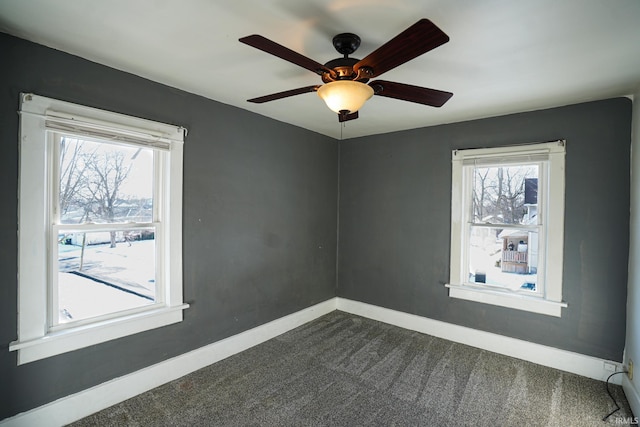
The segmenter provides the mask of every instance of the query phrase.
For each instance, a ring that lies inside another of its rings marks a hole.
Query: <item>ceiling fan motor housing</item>
[[[344,57],[346,58],[337,58],[330,61],[323,65],[327,66],[326,67],[335,71],[336,75],[334,76],[327,72],[322,74],[322,79],[324,83],[327,83],[338,80],[353,80],[357,77],[357,73],[355,72],[353,67],[360,59]]]
[[[339,53],[343,54],[343,57],[334,59],[323,65],[328,68],[335,71],[335,75],[327,72],[322,73],[322,79],[324,83],[327,83],[340,80],[354,80],[365,83],[369,80],[369,76],[365,71],[361,72],[354,70],[354,65],[358,63],[360,59],[354,58],[350,58],[349,55],[355,52],[360,45],[361,41],[360,37],[352,33],[342,33],[333,37],[332,43],[334,47]]]

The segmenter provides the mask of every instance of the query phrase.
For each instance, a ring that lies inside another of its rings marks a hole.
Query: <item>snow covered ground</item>
[[[60,324],[153,304],[155,296],[155,240],[150,240],[132,241],[130,246],[125,242],[119,242],[114,249],[107,244],[86,246],[85,250],[82,270],[79,269],[80,265],[81,250],[80,246],[59,245],[58,302]]]

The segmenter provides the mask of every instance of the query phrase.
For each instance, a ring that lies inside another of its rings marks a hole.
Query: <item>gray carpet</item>
[[[601,382],[381,323],[342,312],[336,311],[258,346],[76,422],[73,426],[494,426],[582,426],[623,425],[624,417],[631,417],[631,411],[620,386],[611,386],[612,392],[623,408],[605,423],[601,418],[615,408]]]

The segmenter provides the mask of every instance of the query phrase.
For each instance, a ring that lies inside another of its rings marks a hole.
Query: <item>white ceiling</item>
[[[640,88],[640,0],[232,0],[0,0],[0,31],[17,36],[221,102],[337,138],[347,138],[538,109],[634,93]],[[421,18],[428,18],[449,35],[451,41],[383,75],[383,79],[453,92],[453,97],[441,109],[375,96],[360,111],[360,118],[342,125],[314,92],[263,104],[250,104],[245,99],[321,83],[318,75],[238,42],[239,37],[257,33],[322,63],[340,56],[330,43],[333,36],[344,31],[359,34],[363,44],[353,57],[362,58]]]

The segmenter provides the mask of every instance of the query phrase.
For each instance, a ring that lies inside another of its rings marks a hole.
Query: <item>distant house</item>
[[[525,230],[521,230],[505,229],[497,236],[503,240],[502,247],[501,270],[502,272],[527,274],[531,272],[530,269],[528,252],[529,244],[529,232]]]

